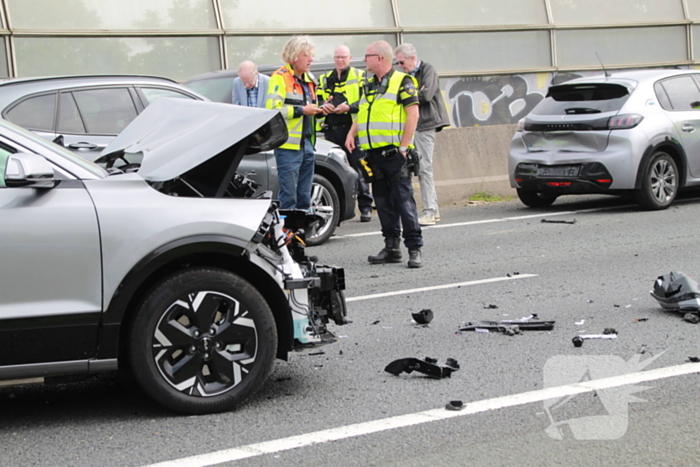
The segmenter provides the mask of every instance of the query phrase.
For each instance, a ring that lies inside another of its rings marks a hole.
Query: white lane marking
[[[464,282],[448,284],[396,291],[369,295],[346,298],[346,302],[350,302],[357,301],[380,298],[398,295],[424,292],[438,290],[490,283],[536,277],[539,275],[535,274],[519,274],[508,277],[501,277],[486,279]]]
[[[700,362],[650,370],[527,392],[467,403],[462,411],[449,411],[443,408],[339,427],[240,447],[153,464],[146,467],[204,467],[279,452],[401,428],[500,409],[560,398],[573,395],[696,373],[700,373]]]

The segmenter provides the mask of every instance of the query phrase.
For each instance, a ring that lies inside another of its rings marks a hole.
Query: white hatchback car
[[[522,202],[531,207],[551,206],[558,196],[568,194],[631,194],[642,208],[654,210],[667,208],[674,200],[680,188],[700,185],[700,71],[675,69],[621,72],[593,78],[580,78],[550,87],[546,96],[518,126],[509,149],[509,171],[510,181]]]

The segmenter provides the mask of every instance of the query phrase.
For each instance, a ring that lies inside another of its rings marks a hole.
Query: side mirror
[[[58,184],[59,180],[55,178],[55,174],[52,166],[44,157],[31,153],[16,153],[9,156],[7,161],[5,173],[5,183],[8,188],[15,187],[52,188]]]

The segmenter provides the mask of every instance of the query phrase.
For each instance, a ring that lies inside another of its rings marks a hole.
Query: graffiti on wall
[[[539,73],[497,76],[452,78],[447,81],[444,91],[444,95],[450,118],[450,122],[453,127],[463,127],[507,124],[516,123],[530,112],[545,97],[548,87],[552,84],[559,84],[578,77],[601,75],[601,71],[570,74]]]

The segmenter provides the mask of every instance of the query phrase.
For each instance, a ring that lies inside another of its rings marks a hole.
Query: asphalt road
[[[425,229],[424,268],[410,271],[404,264],[370,266],[365,259],[382,247],[378,221],[345,223],[329,243],[311,250],[324,263],[345,267],[351,325],[333,328],[340,339],[321,355],[294,354],[290,362],[279,362],[264,389],[231,413],[192,417],[178,416],[159,408],[128,381],[105,376],[84,382],[60,385],[0,388],[0,465],[139,466],[167,462],[161,465],[319,466],[550,465],[697,465],[700,411],[698,381],[700,365],[686,363],[689,357],[700,356],[698,326],[685,322],[679,313],[663,311],[648,294],[656,277],[674,270],[700,276],[700,198],[694,193],[662,212],[639,212],[629,201],[604,197],[575,197],[562,199],[549,209],[532,210],[515,201],[472,206],[460,205],[442,207],[440,224]],[[457,332],[463,321],[517,319],[536,313],[541,320],[556,320],[555,329],[508,336],[498,333]],[[461,367],[449,378],[435,380],[415,373],[392,376],[383,367],[397,358],[457,359]],[[617,339],[588,341],[576,349],[570,339],[581,333],[600,333],[610,326],[618,331]],[[436,317],[427,327],[411,323],[411,313],[429,307]],[[465,410],[450,413],[443,408],[451,399],[465,402]],[[577,221],[573,224],[543,223],[541,219]]]

